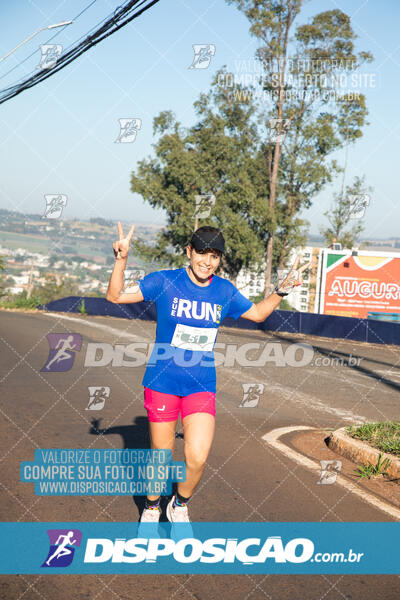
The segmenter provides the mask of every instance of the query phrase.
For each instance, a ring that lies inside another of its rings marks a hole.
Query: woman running
[[[298,256],[286,279],[276,287],[270,296],[255,304],[242,295],[231,282],[214,274],[218,268],[225,249],[224,238],[220,230],[213,227],[201,227],[194,232],[186,249],[189,266],[182,268],[153,272],[145,277],[128,293],[124,293],[124,272],[134,231],[133,225],[126,237],[123,232],[122,225],[118,223],[119,240],[113,243],[115,262],[107,292],[107,300],[116,303],[133,303],[152,300],[157,308],[157,320],[156,341],[144,375],[144,405],[148,414],[151,449],[174,449],[176,425],[180,414],[184,433],[184,452],[186,467],[186,480],[178,482],[177,489],[167,507],[167,516],[170,522],[189,522],[187,504],[202,476],[214,437],[216,378],[213,355],[213,349],[221,322],[227,317],[242,318],[261,323],[277,308],[282,299],[297,285],[302,283],[302,273],[310,264],[298,269]],[[158,523],[161,514],[160,497],[148,495],[140,522]]]

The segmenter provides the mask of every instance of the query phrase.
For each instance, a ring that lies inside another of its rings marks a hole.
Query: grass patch
[[[366,441],[372,446],[380,451],[390,453],[400,457],[400,422],[392,421],[388,421],[384,422],[370,423],[359,426],[352,426],[345,428],[351,437]]]
[[[36,307],[42,303],[40,297],[33,295],[29,298],[26,297],[24,293],[17,295],[10,299],[4,299],[0,300],[0,308],[13,308],[32,309],[36,309]]]
[[[386,458],[383,461],[383,455],[379,453],[379,457],[376,466],[369,462],[365,465],[361,465],[354,471],[359,478],[368,478],[375,477],[379,475],[386,475],[388,474],[386,470],[390,465],[391,463],[390,459]]]
[[[87,315],[84,299],[82,299],[80,304],[78,308],[78,310],[81,314],[86,315]]]

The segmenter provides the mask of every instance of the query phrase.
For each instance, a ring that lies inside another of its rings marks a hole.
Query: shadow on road
[[[151,449],[150,441],[148,421],[147,417],[141,416],[136,416],[132,425],[122,425],[112,426],[108,428],[100,428],[101,419],[92,419],[89,431],[90,435],[112,435],[116,434],[122,436],[123,449]],[[145,496],[137,496],[132,496],[132,500],[136,505],[140,516],[144,508]],[[159,521],[166,521],[165,510],[170,497],[161,496],[161,506],[163,514]],[[181,434],[176,434],[176,437],[181,437]]]

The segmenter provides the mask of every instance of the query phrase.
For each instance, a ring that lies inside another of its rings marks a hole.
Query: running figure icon
[[[67,555],[72,554],[72,550],[66,546],[70,545],[74,545],[78,541],[75,539],[71,539],[74,535],[73,531],[70,531],[65,535],[60,534],[56,542],[57,548],[53,554],[53,555],[49,557],[45,564],[49,566],[51,561],[55,558],[60,558]],[[60,542],[61,538],[64,541]]]
[[[67,350],[72,350],[77,349],[75,344],[72,343],[74,338],[73,335],[69,335],[66,339],[60,339],[55,347],[58,351],[51,360],[47,363],[46,368],[48,371],[53,363],[57,363],[64,360],[71,358],[70,354],[68,354]]]
[[[90,398],[88,404],[85,410],[100,410],[104,407],[106,399],[108,399],[110,395],[110,388],[107,386],[97,386],[99,387],[92,386],[88,387]]]

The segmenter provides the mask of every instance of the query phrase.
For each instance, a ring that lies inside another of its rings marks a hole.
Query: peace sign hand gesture
[[[312,263],[309,262],[300,268],[298,268],[299,263],[302,255],[298,255],[295,260],[288,274],[284,280],[276,286],[275,291],[280,294],[287,295],[292,291],[294,287],[301,285],[303,283],[302,274],[303,272],[311,267]]]
[[[127,258],[129,251],[133,234],[135,229],[135,225],[132,225],[130,230],[127,236],[124,236],[123,230],[122,226],[120,222],[118,222],[118,230],[119,240],[113,243],[113,247],[114,253],[116,260],[123,259]]]

